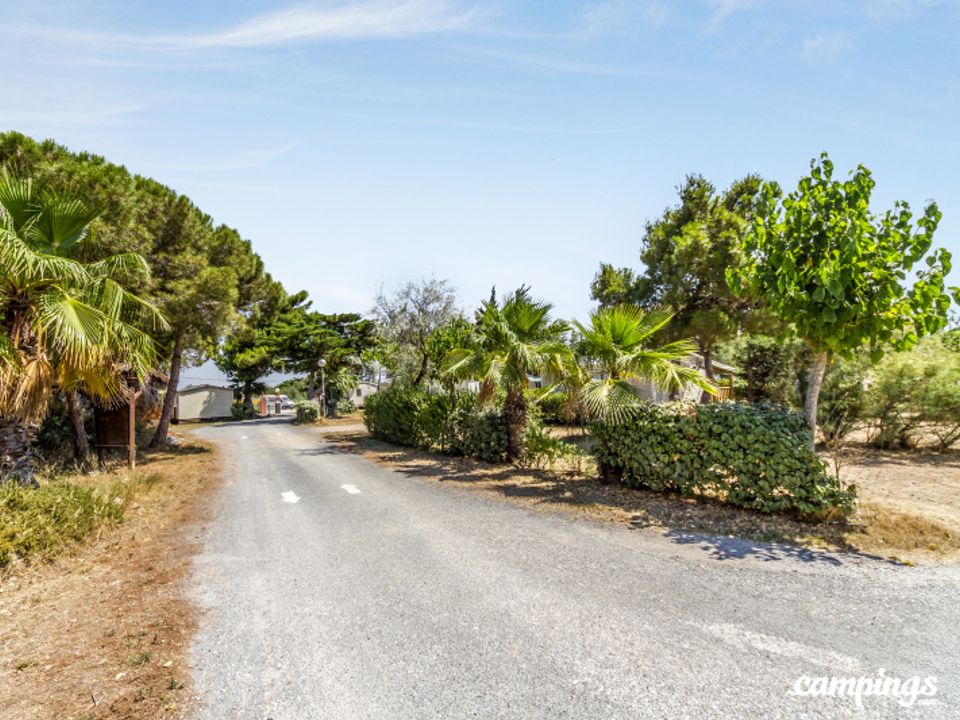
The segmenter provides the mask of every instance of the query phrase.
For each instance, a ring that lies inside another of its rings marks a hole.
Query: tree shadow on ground
[[[566,511],[581,517],[622,524],[636,530],[654,530],[675,544],[696,546],[714,560],[759,559],[765,561],[791,560],[839,566],[850,557],[883,559],[859,552],[843,536],[853,527],[847,522],[819,523],[726,506],[704,497],[689,498],[601,483],[591,477],[450,457],[381,442],[362,434],[346,433],[324,439],[335,441],[309,453],[347,453],[363,455],[408,476],[482,489],[524,504],[552,511]]]

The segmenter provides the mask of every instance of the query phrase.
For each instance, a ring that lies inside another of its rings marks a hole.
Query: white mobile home
[[[232,418],[231,409],[234,399],[234,392],[232,388],[212,385],[195,385],[178,390],[174,411],[174,422],[191,422]]]

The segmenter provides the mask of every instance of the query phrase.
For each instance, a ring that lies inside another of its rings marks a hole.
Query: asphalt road
[[[227,479],[193,573],[192,595],[205,611],[191,655],[204,718],[374,720],[442,718],[524,718],[600,720],[610,718],[959,718],[960,712],[960,570],[955,567],[900,567],[876,560],[804,552],[719,538],[661,535],[544,514],[464,490],[397,474],[325,442],[317,431],[276,420],[206,427],[196,431],[225,450]],[[893,696],[844,697],[814,697],[789,694],[801,677],[800,690],[819,687],[812,678],[935,678],[936,694],[904,709]]]

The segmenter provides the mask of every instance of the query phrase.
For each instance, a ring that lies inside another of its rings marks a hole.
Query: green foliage
[[[779,201],[779,189],[767,184],[763,187],[754,224],[743,245],[744,262],[727,274],[735,290],[762,299],[784,323],[791,324],[814,351],[849,357],[864,349],[878,358],[887,344],[900,349],[912,346],[919,338],[945,327],[950,300],[944,281],[951,268],[949,252],[941,249],[929,253],[941,215],[935,203],[929,203],[914,227],[908,204],[897,201],[893,209],[878,217],[870,212],[869,203],[875,183],[869,170],[860,165],[847,182],[833,180],[833,165],[826,153],[811,163],[811,174],[801,180],[796,191]],[[913,270],[925,258],[924,268]]]
[[[276,388],[276,392],[285,395],[294,401],[307,400],[307,379],[299,377],[285,380],[279,383]]]
[[[944,248],[930,252],[941,214],[935,203],[929,203],[914,226],[909,205],[898,201],[891,210],[878,217],[870,212],[870,200],[875,183],[869,170],[860,165],[846,182],[833,179],[833,164],[825,153],[811,163],[810,175],[801,179],[796,190],[781,200],[778,187],[767,184],[763,186],[752,227],[742,244],[742,263],[726,272],[732,290],[763,302],[785,325],[790,325],[814,354],[804,409],[809,426],[815,429],[821,380],[830,357],[850,358],[864,351],[876,362],[888,346],[898,349],[910,348],[920,338],[946,326],[950,302],[945,279],[951,268],[951,256]]]
[[[591,314],[590,325],[574,323],[581,337],[576,349],[579,357],[586,360],[603,373],[601,378],[589,380],[581,387],[581,398],[592,417],[614,421],[627,417],[643,402],[639,388],[630,380],[639,379],[650,381],[658,387],[671,391],[680,391],[691,384],[711,393],[715,392],[711,383],[697,370],[679,363],[692,353],[694,346],[690,340],[680,340],[664,344],[651,343],[651,337],[667,325],[673,316],[671,311],[661,308],[646,311],[633,305],[601,308]]]
[[[136,476],[131,480],[114,482],[102,489],[56,481],[36,488],[26,488],[11,482],[0,482],[0,570],[15,560],[50,559],[62,551],[71,543],[80,541],[100,528],[121,522],[127,502],[142,484],[152,482],[152,478]]]
[[[351,372],[358,368],[360,355],[376,345],[376,328],[373,322],[355,313],[325,314],[309,310],[309,302],[296,306],[278,316],[273,326],[272,333],[276,352],[286,370],[307,375],[309,385],[316,387],[320,379],[320,360],[326,361],[324,372],[328,382],[328,407],[333,405],[331,396],[339,387],[338,373]]]
[[[475,395],[467,392],[447,393],[436,393],[421,387],[396,385],[367,397],[363,410],[365,424],[373,437],[396,444],[435,450],[448,454],[472,457],[491,462],[503,462],[507,457],[507,432],[503,414],[498,411],[478,408]]]
[[[416,447],[422,447],[427,437],[422,426],[423,419],[421,415],[430,393],[420,388],[406,387],[399,384],[395,384],[365,399],[363,411],[364,422],[371,436],[395,444]]]
[[[551,467],[561,460],[566,459],[571,459],[579,455],[578,449],[573,445],[547,433],[539,421],[533,419],[528,425],[525,437],[526,453],[527,462],[537,467]]]
[[[865,385],[866,364],[859,359],[852,360],[839,360],[830,367],[825,374],[818,407],[818,423],[826,441],[830,443],[840,442],[857,427],[863,416],[866,396]]]
[[[428,379],[436,370],[445,350],[442,346],[452,340],[456,348],[456,325],[453,335],[436,334],[438,330],[450,326],[460,315],[456,301],[456,291],[447,280],[432,277],[417,281],[407,281],[389,297],[382,289],[378,294],[373,312],[382,344],[381,358],[396,383],[419,385]]]
[[[320,411],[318,403],[311,400],[300,401],[295,403],[295,410],[296,412],[295,423],[299,425],[304,424],[315,424],[320,418]]]
[[[870,385],[866,394],[864,415],[875,425],[871,438],[872,444],[882,448],[915,447],[927,435],[934,437],[937,450],[946,450],[960,440],[960,354],[949,349],[939,335],[924,340],[913,350],[890,354],[874,367],[870,377]]]
[[[627,485],[692,496],[704,495],[725,503],[764,512],[795,513],[804,516],[825,516],[852,511],[853,494],[841,489],[836,479],[827,475],[821,462],[810,448],[808,431],[802,416],[778,406],[763,404],[712,403],[700,405],[668,405],[646,404],[630,419],[622,423],[593,423],[591,432],[596,441],[596,454],[600,466],[619,474]]]
[[[796,342],[766,335],[747,335],[737,341],[732,351],[733,363],[742,370],[743,396],[748,402],[757,403],[766,401],[777,404],[792,405],[796,403],[797,387],[798,356],[800,352]]]
[[[666,339],[695,338],[700,353],[708,360],[718,342],[728,337],[743,324],[753,307],[731,292],[725,271],[740,262],[741,243],[752,219],[761,183],[759,176],[749,175],[734,183],[727,191],[720,193],[702,176],[690,175],[679,189],[680,203],[666,210],[656,221],[648,223],[642,240],[640,257],[645,269],[643,274],[635,274],[632,270],[603,264],[591,287],[593,297],[605,307],[633,304],[649,309],[664,306],[673,311],[673,318],[663,334]]]
[[[575,409],[571,409],[569,393],[563,390],[551,392],[543,397],[539,397],[536,404],[543,422],[552,425],[561,425],[579,422],[580,419]]]
[[[525,285],[498,302],[495,293],[476,311],[474,333],[468,345],[457,348],[448,353],[443,363],[443,373],[455,379],[469,378],[480,381],[482,399],[488,399],[496,389],[505,392],[503,413],[508,439],[508,456],[514,460],[522,459],[524,448],[523,436],[527,422],[527,400],[524,392],[529,384],[529,376],[538,374],[559,379],[573,354],[567,342],[568,324],[550,317],[552,305],[534,299]]]
[[[23,483],[32,483],[36,459],[30,448],[31,432],[46,415],[56,389],[68,392],[82,391],[90,397],[111,402],[123,386],[122,367],[141,380],[156,366],[157,347],[142,325],[157,333],[167,326],[162,314],[141,296],[125,287],[150,281],[146,260],[136,253],[118,253],[93,262],[78,259],[81,247],[89,241],[90,227],[97,214],[72,197],[38,191],[31,180],[15,178],[4,169],[0,173],[0,454],[4,466]]]

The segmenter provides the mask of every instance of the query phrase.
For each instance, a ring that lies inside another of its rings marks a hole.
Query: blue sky
[[[945,213],[937,242],[960,254],[960,2],[944,0],[775,0],[599,1],[344,0],[336,2],[88,1],[1,0],[4,76],[0,126],[100,154],[184,192],[215,219],[240,229],[290,291],[306,288],[322,311],[367,311],[378,286],[429,274],[449,278],[459,289],[463,306],[472,309],[494,284],[503,291],[527,282],[565,316],[584,316],[590,308],[588,285],[600,261],[635,266],[644,223],[674,201],[675,187],[690,172],[700,172],[720,187],[751,171],[792,187],[820,150],[828,150],[842,173],[861,161],[875,172],[877,210],[902,197],[917,208],[935,198]]]

